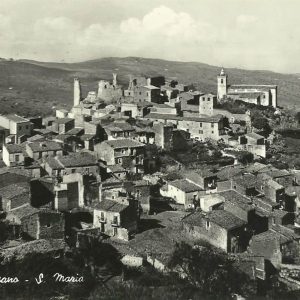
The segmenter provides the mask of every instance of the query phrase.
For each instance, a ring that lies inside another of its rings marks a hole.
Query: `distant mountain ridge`
[[[118,73],[118,79],[120,83],[127,86],[129,78],[129,74],[150,76],[161,75],[168,77],[176,77],[180,82],[191,83],[198,89],[204,92],[216,93],[216,77],[220,71],[221,67],[195,62],[182,62],[134,57],[121,58],[117,57],[107,57],[83,62],[71,63],[41,62],[29,60],[20,60],[14,61],[0,60],[0,113],[17,112],[24,114],[49,114],[53,106],[70,108],[72,104],[73,90],[73,77],[81,78],[84,96],[90,90],[97,90],[97,83],[100,79],[111,80],[113,71]],[[229,77],[228,84],[278,84],[278,105],[288,107],[297,107],[300,111],[300,83],[299,74],[283,74],[269,71],[251,70],[244,70],[229,67],[226,71]]]

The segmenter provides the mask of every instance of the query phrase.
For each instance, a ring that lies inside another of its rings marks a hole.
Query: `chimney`
[[[147,78],[147,86],[150,86],[151,84],[151,78]]]
[[[74,78],[74,106],[80,105],[79,104],[81,100],[81,89],[80,82],[78,78]]]

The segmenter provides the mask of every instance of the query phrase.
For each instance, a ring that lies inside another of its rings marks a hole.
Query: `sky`
[[[121,57],[136,56],[181,61],[196,61],[218,66],[269,70],[287,73],[300,73],[300,25],[299,18],[300,0],[157,0],[0,0],[0,57],[19,59],[32,59],[41,61],[74,62],[113,56]]]

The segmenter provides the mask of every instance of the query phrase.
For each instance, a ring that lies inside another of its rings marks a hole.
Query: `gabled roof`
[[[231,190],[227,191],[221,192],[218,193],[225,198],[225,204],[227,200],[227,202],[230,202],[236,206],[240,207],[241,208],[246,211],[250,211],[254,209],[254,206],[251,199],[238,193],[238,192]]]
[[[105,199],[103,200],[95,206],[95,208],[100,210],[112,212],[116,212],[119,213],[126,209],[128,206],[129,205],[122,204],[116,201],[111,200],[107,199]]]
[[[63,156],[58,156],[57,159],[62,166],[66,168],[71,167],[76,167],[93,166],[97,165],[97,161],[95,157],[91,154],[87,152],[74,152],[76,153],[71,153],[67,155]]]
[[[202,122],[215,123],[220,121],[223,117],[222,115],[205,116],[193,117],[183,117],[175,115],[169,114],[149,113],[148,115],[144,116],[145,119],[149,118],[150,119],[159,119],[170,120],[187,121]]]
[[[179,179],[181,180],[176,180],[168,183],[168,184],[177,188],[178,189],[183,191],[187,193],[203,190],[201,187],[185,179]]]
[[[183,219],[183,222],[186,223],[190,224],[194,226],[198,226],[202,227],[204,223],[200,220],[203,219],[209,221],[216,224],[221,227],[227,230],[230,230],[241,227],[247,224],[247,222],[246,222],[241,219],[240,219],[229,212],[224,210],[213,210],[205,214],[204,214],[200,212],[196,212],[190,215]]]
[[[31,206],[29,203],[27,203],[19,207],[13,209],[8,212],[8,214],[12,214],[19,218],[21,220],[26,217],[33,215],[39,212],[40,210]]]
[[[126,170],[121,166],[117,164],[115,165],[113,165],[107,166],[107,168],[111,173],[126,172]]]
[[[284,244],[295,240],[299,241],[300,237],[298,234],[294,233],[294,231],[284,226],[280,225],[273,225],[269,230],[259,234],[253,236],[252,239],[253,240],[257,242],[268,243],[268,241],[273,241],[271,242],[277,241],[281,244]]]
[[[241,165],[237,165],[233,166],[226,166],[217,171],[216,175],[217,175],[219,181],[221,181],[228,180],[237,175],[239,175],[243,173],[245,169],[245,167]]]
[[[110,146],[115,149],[122,148],[129,148],[142,147],[146,146],[144,144],[137,141],[136,141],[129,139],[117,139],[115,140],[111,140],[102,142],[108,144]]]
[[[4,198],[11,199],[15,197],[16,196],[26,193],[28,194],[28,201],[30,198],[30,188],[27,182],[18,182],[20,183],[11,184],[0,189],[0,196],[2,196]]]
[[[25,146],[21,144],[7,144],[3,146],[7,149],[7,150],[9,154],[21,153],[25,150]]]
[[[31,148],[33,152],[37,152],[52,151],[57,151],[62,150],[62,148],[61,144],[58,143],[53,141],[44,141],[40,142],[36,142],[28,143],[27,145]]]
[[[245,84],[233,84],[235,85],[230,85],[230,88],[237,89],[257,89],[267,91],[271,88],[275,88],[278,86],[276,85],[267,85]]]
[[[23,122],[30,122],[29,120],[23,117],[19,116],[15,114],[10,114],[5,116],[3,116],[10,120],[18,123]]]
[[[74,119],[70,118],[59,118],[54,121],[55,122],[59,124],[65,124],[69,122],[74,122]]]
[[[245,134],[246,138],[250,138],[258,140],[260,139],[264,139],[264,137],[254,132],[250,132],[250,133]]]
[[[242,174],[244,175],[239,175],[234,177],[233,180],[233,182],[246,188],[249,188],[256,187],[257,183],[257,177],[252,174]]]

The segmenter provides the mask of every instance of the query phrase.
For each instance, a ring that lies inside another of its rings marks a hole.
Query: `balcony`
[[[119,227],[120,226],[119,222],[112,221],[111,226],[114,227]]]

